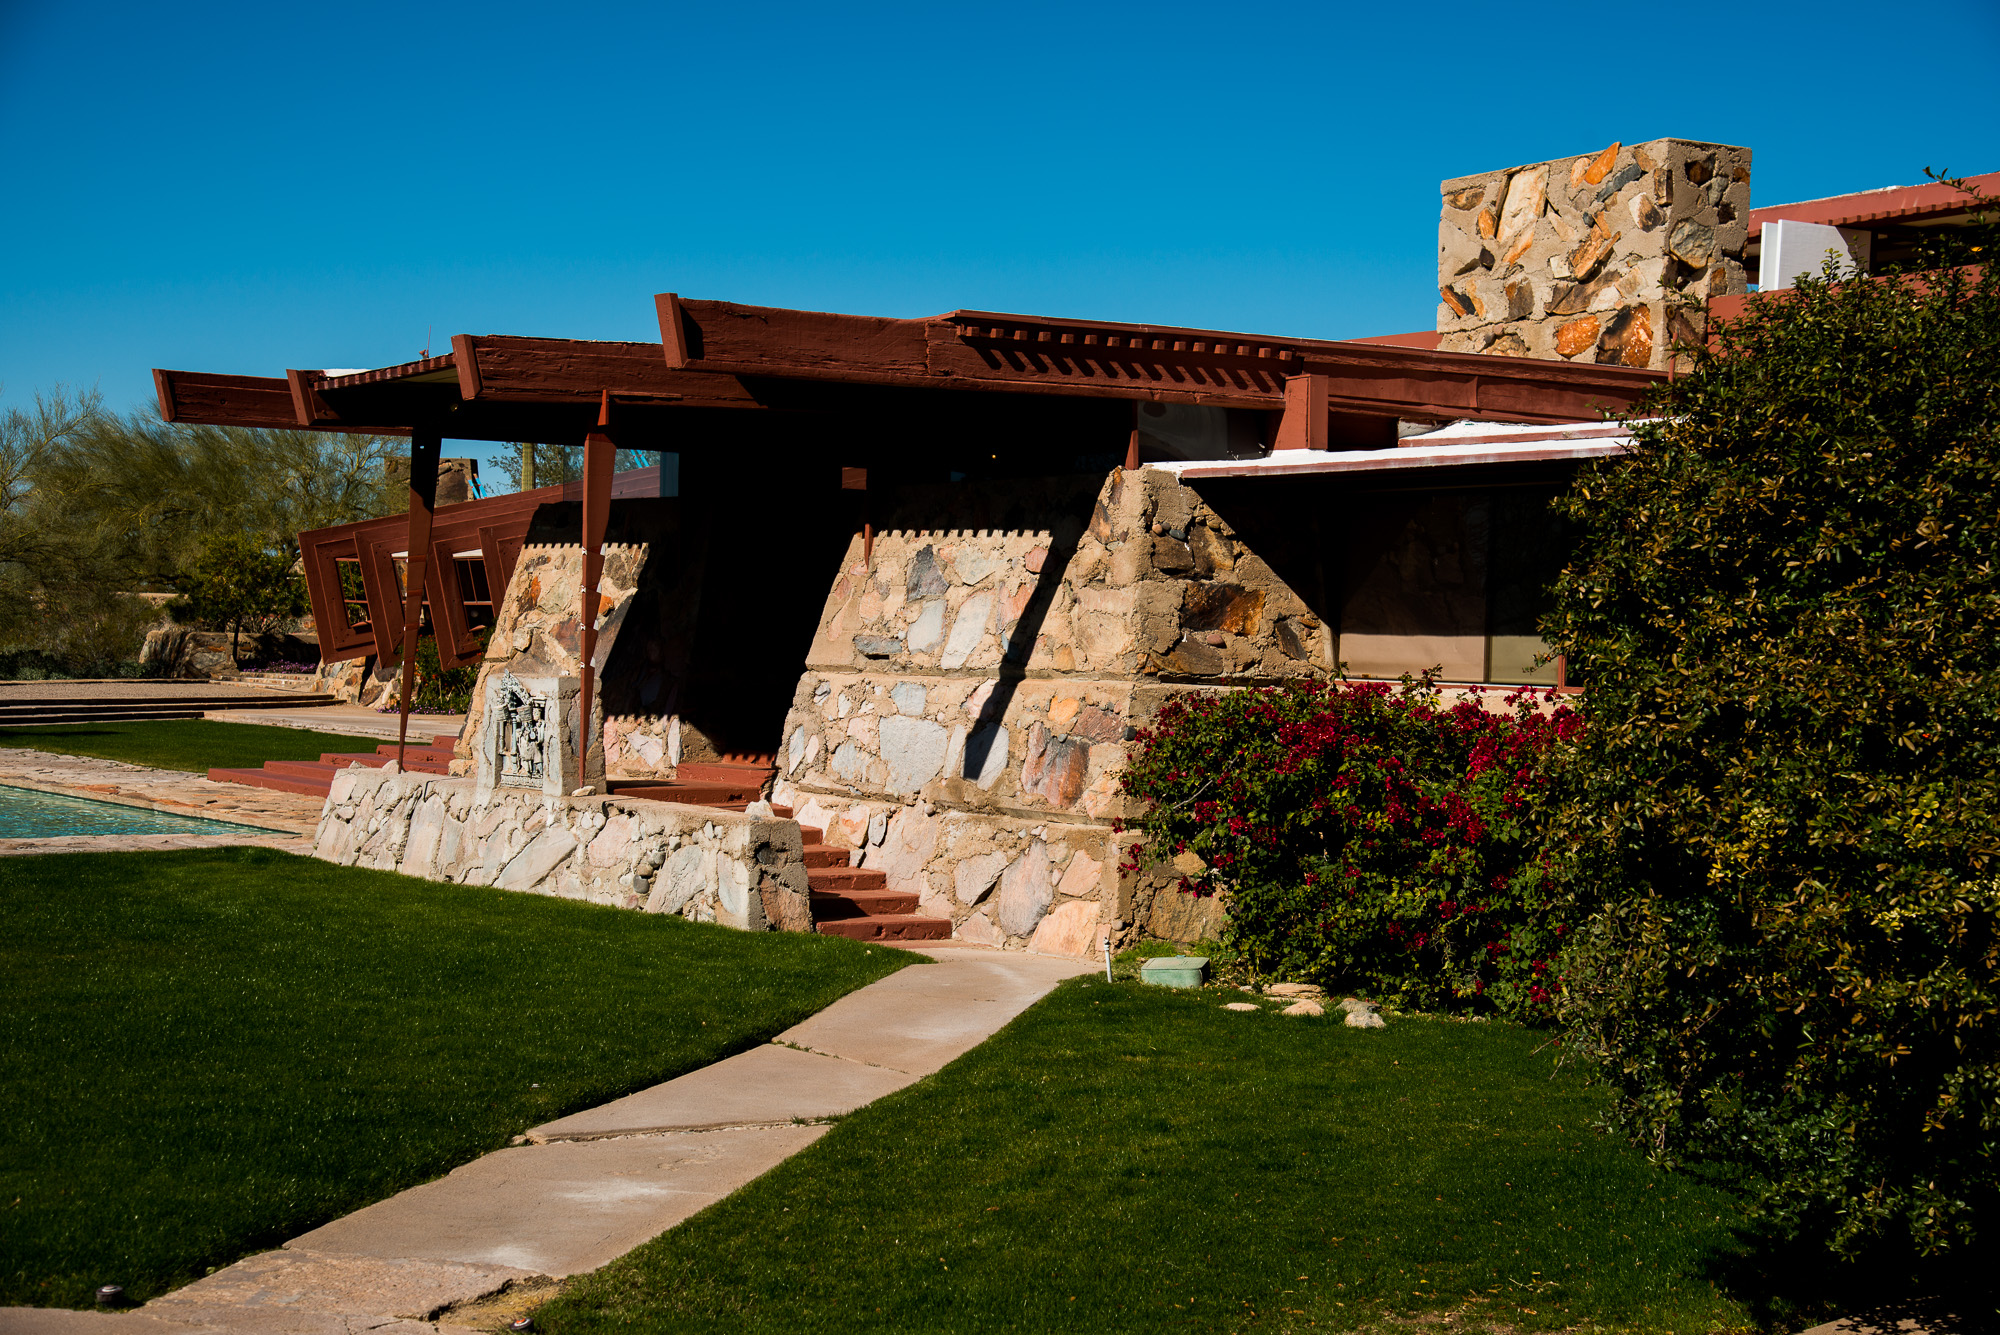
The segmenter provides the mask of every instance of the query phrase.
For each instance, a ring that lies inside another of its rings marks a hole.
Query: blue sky
[[[406,360],[460,332],[654,339],[653,292],[903,317],[967,307],[1337,338],[1431,327],[1439,179],[1667,135],[1751,145],[1757,204],[1921,180],[1925,165],[1969,173],[2000,169],[2000,3],[1635,8],[1591,5],[512,5],[455,6],[0,3],[0,154],[11,180],[0,220],[0,404],[64,383],[98,387],[116,409],[151,402],[151,366],[278,375],[286,366],[372,366]]]

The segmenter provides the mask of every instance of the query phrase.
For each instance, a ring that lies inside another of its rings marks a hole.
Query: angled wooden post
[[[1125,459],[1123,465],[1124,471],[1136,471],[1140,468],[1139,445],[1140,431],[1139,424],[1140,402],[1134,399],[1131,406],[1132,422],[1129,434]]]
[[[416,648],[426,583],[426,566],[430,550],[442,437],[435,431],[420,430],[413,433],[410,460],[408,526],[405,565],[403,627],[398,649],[402,669],[397,758],[399,768],[403,767],[414,684]]]
[[[596,653],[598,586],[603,567],[603,543],[607,528],[616,446],[608,433],[610,404],[608,391],[602,392],[598,429],[586,435],[583,484],[583,560],[581,602],[581,663],[579,709],[579,774],[588,773],[588,752],[595,738],[591,719],[595,684],[594,658]]]

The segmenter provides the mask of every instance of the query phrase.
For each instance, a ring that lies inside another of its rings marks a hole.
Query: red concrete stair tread
[[[455,747],[444,747],[412,741],[404,749],[407,756],[413,758],[451,760],[455,755]],[[393,759],[396,755],[398,747],[393,743],[378,745],[376,754]]]
[[[719,763],[685,762],[675,767],[675,782],[709,782],[752,785],[759,788],[776,773],[775,767]]]
[[[395,761],[392,747],[389,755],[374,753],[323,753],[320,758],[321,762],[345,768],[352,764],[372,768],[382,768]],[[405,771],[438,775],[448,775],[448,759],[427,760],[411,755],[403,767]]]
[[[300,795],[326,797],[330,792],[331,780],[281,774],[258,769],[211,768],[207,776],[211,781],[233,783]]]
[[[836,935],[858,940],[879,941],[912,940],[945,940],[950,938],[952,927],[948,919],[909,914],[899,914],[840,919],[818,923],[815,927],[820,934]]]
[[[817,843],[807,843],[803,850],[805,862],[808,868],[833,867],[846,867],[849,863],[849,850]]]
[[[339,766],[323,761],[265,761],[262,767],[263,772],[310,778],[324,778],[330,781],[338,771]]]
[[[804,844],[808,847],[823,844],[825,831],[821,828],[801,825],[800,829]]]
[[[813,891],[809,896],[815,921],[852,918],[859,916],[909,916],[918,908],[919,898],[915,893],[885,890]]]
[[[747,805],[761,799],[761,786],[713,783],[673,783],[663,784],[654,783],[642,784],[613,783],[610,790],[617,796],[696,805]]]
[[[882,890],[887,886],[886,874],[879,870],[849,867],[808,867],[809,890],[815,891]]]

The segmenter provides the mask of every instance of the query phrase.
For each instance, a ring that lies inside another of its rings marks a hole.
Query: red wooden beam
[[[607,391],[600,402],[599,430],[586,436],[583,484],[583,564],[581,598],[581,658],[579,710],[579,773],[588,773],[588,753],[598,736],[592,722],[598,611],[598,588],[603,566],[603,542],[608,524],[611,489],[616,450],[612,438],[604,431],[610,427],[611,398]]]
[[[1571,422],[1630,407],[1664,374],[1626,368],[1462,354],[1391,345],[1274,338],[1200,329],[1078,321],[961,310],[922,320],[890,320],[675,298],[660,305],[684,340],[687,367],[721,373],[903,387],[1141,399],[1267,410],[1283,407],[1286,381],[1303,374],[1325,377],[1328,408],[1380,417],[1469,417],[1522,422]]]
[[[656,313],[661,334],[664,359],[668,367],[678,370],[686,368],[690,355],[686,327],[677,294],[669,292],[655,295]]]
[[[286,378],[239,376],[155,369],[154,378],[162,415],[169,422],[262,428],[295,429],[300,425],[290,383]],[[315,425],[315,430],[384,435],[410,435],[413,429],[407,425],[372,425],[344,422]]]

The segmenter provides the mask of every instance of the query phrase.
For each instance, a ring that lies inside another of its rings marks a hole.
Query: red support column
[[[1123,465],[1124,471],[1137,471],[1140,466],[1139,441],[1140,437],[1139,420],[1140,403],[1136,399],[1132,404],[1132,424],[1129,435],[1126,455]]]
[[[1274,446],[1275,450],[1300,449],[1326,450],[1330,447],[1329,376],[1308,374],[1289,377],[1285,383],[1285,409]]]
[[[598,586],[603,567],[603,544],[607,526],[616,447],[608,432],[610,402],[607,390],[602,396],[598,428],[586,436],[583,484],[583,561],[581,603],[581,682],[579,704],[579,773],[588,772],[588,750],[596,740],[591,720],[595,686],[594,658],[596,653]]]
[[[398,768],[403,766],[414,683],[416,647],[420,626],[435,507],[441,439],[437,432],[420,431],[413,433],[410,460],[408,528],[405,564],[405,591],[402,635],[396,649],[402,666],[397,757]]]

